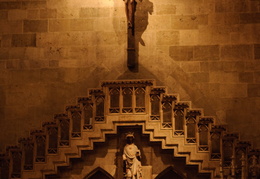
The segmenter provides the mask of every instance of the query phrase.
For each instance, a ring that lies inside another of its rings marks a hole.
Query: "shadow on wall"
[[[142,0],[142,2],[138,3],[136,8],[135,17],[135,37],[137,53],[138,55],[138,47],[139,43],[143,46],[145,46],[145,43],[143,39],[142,40],[142,36],[145,30],[146,30],[149,23],[148,22],[149,14],[152,15],[153,11],[153,3],[148,0]]]
[[[145,31],[146,30],[149,23],[148,21],[149,17],[149,13],[151,16],[153,12],[153,4],[151,1],[147,0],[139,0],[142,2],[137,3],[137,5],[135,15],[135,53],[135,60],[137,65],[136,66],[132,71],[135,72],[139,71],[139,44],[142,44],[140,45],[145,46],[145,43],[143,39],[142,40],[142,36]]]

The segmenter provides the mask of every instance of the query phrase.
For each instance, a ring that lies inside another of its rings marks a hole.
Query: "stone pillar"
[[[127,47],[127,67],[130,69],[134,69],[136,65],[136,57],[135,42],[135,38],[133,32],[132,34],[133,30],[132,28],[128,28],[128,36],[127,40],[128,38]]]

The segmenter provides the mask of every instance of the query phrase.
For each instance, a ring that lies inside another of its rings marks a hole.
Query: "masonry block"
[[[221,47],[221,59],[224,60],[248,60],[253,59],[253,46],[251,45],[226,45]]]
[[[223,71],[223,63],[218,61],[209,61],[207,62],[200,62],[200,69],[202,72],[206,72],[208,71],[212,72],[219,71]]]
[[[231,72],[212,72],[211,74],[210,72],[209,78],[209,82],[212,83],[223,83],[221,82],[230,83],[238,83],[239,79],[239,77],[237,73]]]
[[[22,65],[20,64],[22,64],[20,59],[10,59],[7,61],[6,68],[9,69],[21,69]]]
[[[3,95],[5,93],[6,89],[6,87],[5,89],[7,82],[11,79],[9,78],[10,74],[11,73],[8,73],[6,69],[2,69],[4,70],[0,70],[0,91]],[[4,101],[0,102],[1,103],[3,104],[5,102],[5,98],[0,98]],[[0,115],[1,117],[1,113]]]
[[[257,44],[258,43],[260,42],[260,23],[256,24],[252,24],[252,42]]]
[[[9,10],[8,13],[8,20],[21,20],[26,19],[27,15],[27,11],[26,10],[16,9],[14,10]]]
[[[235,24],[239,24],[239,14],[237,13],[213,13],[209,15],[209,24],[213,24],[211,25],[217,24],[215,25],[219,24],[223,24],[224,26],[224,24],[228,25]]]
[[[115,17],[122,18],[122,17],[125,18],[126,14],[125,13],[125,9],[121,7],[116,7],[118,6],[114,7],[115,8],[111,9],[111,13],[113,13],[111,15]],[[81,12],[84,8],[79,11]],[[87,14],[84,16],[87,17]]]
[[[114,32],[97,32],[95,33],[96,37],[96,44],[101,45],[112,45],[117,44],[118,40],[118,38],[115,34]]]
[[[0,59],[8,59],[9,58],[9,54],[8,56],[9,52],[8,48],[0,48]]]
[[[51,18],[56,18],[57,16],[57,9],[42,9],[44,10],[40,10],[40,18],[44,19]]]
[[[197,19],[198,25],[208,25],[209,21],[208,19],[208,15],[207,14],[203,14],[201,15],[197,15]]]
[[[172,19],[172,29],[197,29],[198,27],[198,17],[194,15],[173,15],[171,21]]]
[[[156,44],[159,45],[175,45],[179,44],[179,32],[177,31],[158,31],[156,34]]]
[[[75,8],[69,8],[65,6],[66,7],[57,7],[57,19],[70,19],[79,18],[79,9]],[[55,7],[49,6],[49,8],[53,8]]]
[[[231,43],[237,44],[235,43],[240,43],[241,39],[240,38],[240,33],[236,32],[231,32],[230,35],[230,39]]]
[[[190,73],[199,72],[200,70],[200,62],[196,62],[191,61],[187,62],[181,62],[181,64],[180,64],[182,69],[186,72],[192,72]]]
[[[73,31],[92,31],[93,29],[93,21],[94,23],[93,19],[74,19],[70,21],[70,30]]]
[[[61,80],[60,78],[62,75],[60,74],[62,74],[60,70],[54,69],[53,68],[51,69],[45,68],[47,69],[42,69],[40,72],[40,78],[43,83],[53,82],[57,82]]]
[[[24,23],[24,32],[47,32],[48,30],[48,21],[46,20],[25,20]]]
[[[184,4],[179,3],[177,4],[176,5],[176,14],[180,15],[185,14],[190,14],[195,13],[195,7],[197,6],[187,6]]]
[[[248,87],[248,96],[251,97],[260,97],[260,89],[259,91],[260,87],[260,84],[249,84]]]
[[[79,16],[82,18],[98,17],[106,17],[110,16],[110,13],[111,9],[109,8],[81,8],[80,11]]]
[[[61,60],[59,63],[59,67],[66,68],[79,68],[85,66],[84,63],[85,63],[84,60],[80,59],[64,59],[66,60]],[[69,77],[66,79],[64,79],[68,82],[73,79]],[[78,79],[74,79],[72,80],[76,80]]]
[[[98,59],[113,58],[115,58],[119,56],[120,52],[117,50],[120,49],[120,46],[110,45],[106,45],[104,46],[100,46],[95,50],[97,50],[96,53]]]
[[[45,0],[46,1],[42,0],[38,0],[36,1],[23,1],[21,6],[22,6],[23,9],[31,9],[42,8],[46,8],[47,6],[47,1]]]
[[[59,49],[61,47],[82,46],[80,45],[89,46],[93,45],[95,42],[94,38],[93,33],[85,32],[84,33],[80,32],[75,32],[61,33],[63,32],[58,33],[54,32],[56,33],[45,33],[37,34],[37,46],[42,47],[46,47],[46,44],[48,47],[48,44],[51,44],[55,47],[50,47],[53,48],[55,51],[55,49]],[[55,40],[55,41],[53,40],[54,38]]]
[[[252,0],[251,2],[250,0],[248,7],[249,5],[250,11],[255,12],[259,12],[259,2],[257,1]]]
[[[221,1],[216,1],[215,6],[215,11],[219,13],[222,12],[232,12],[234,11],[234,7],[233,4],[234,4],[232,0],[219,0]]]
[[[35,47],[36,45],[36,34],[13,34],[12,37],[12,46],[15,47],[29,47],[27,46]]]
[[[10,93],[11,92],[7,93],[6,98],[6,105],[11,106],[16,108],[17,107],[19,106],[17,105],[22,105],[26,104],[27,99],[25,98],[27,98],[25,94],[25,92],[12,92]],[[23,117],[26,113],[28,111],[23,109],[25,108],[21,107],[21,109],[16,109],[14,113],[16,114],[9,114],[8,117],[10,118],[14,118],[18,116],[16,115],[23,115]],[[8,112],[10,110],[9,108]]]
[[[211,45],[209,46],[195,46],[194,49],[194,60],[202,61],[213,60],[219,60],[219,46],[217,45]]]
[[[10,34],[15,33],[13,34],[22,33],[23,31],[23,21],[19,20],[10,21],[0,20],[0,33],[6,34]]]
[[[24,58],[28,60],[43,60],[44,58],[44,50],[43,48],[31,47],[27,47],[25,50]]]
[[[193,46],[198,44],[199,40],[199,31],[197,29],[194,29],[190,30],[181,30],[180,33],[180,45],[193,45]]]
[[[239,73],[239,81],[243,83],[253,83],[254,79],[254,73],[252,72],[243,72]]]
[[[11,75],[10,78],[11,81],[16,84],[20,84],[18,86],[20,85],[38,83],[40,82],[40,72],[41,71],[37,70],[32,69],[34,70],[28,69],[29,70],[24,70],[18,69],[20,70],[14,70]],[[21,98],[23,98],[22,96]]]
[[[173,59],[177,61],[189,61],[193,59],[193,46],[171,46],[169,50],[170,56]]]
[[[209,73],[204,73],[198,72],[200,73],[190,73],[189,76],[192,82],[199,83],[208,83],[209,81]]]
[[[164,30],[168,29],[169,31],[171,28],[171,16],[169,15],[159,15],[161,16],[157,15],[159,16],[153,16],[153,18],[150,18],[149,21],[149,28],[153,29]]]
[[[260,84],[260,72],[256,72],[254,73],[255,83],[256,83]]]
[[[223,71],[228,72],[233,72],[244,71],[245,69],[245,62],[243,61],[224,61],[223,64]]]
[[[172,15],[172,28],[175,29],[198,29],[199,25],[207,25],[208,23],[208,15]]]
[[[9,9],[7,10],[12,9],[20,9],[22,6],[21,2],[17,2],[11,1],[13,2],[9,2],[5,1],[7,2],[0,2],[0,10],[5,9]]]
[[[256,59],[260,60],[260,44],[255,44],[254,47],[254,59]]]
[[[90,60],[86,60],[86,59],[91,59],[92,55],[91,57],[92,53],[90,52],[94,52],[92,50],[92,48],[88,47],[71,47],[68,51],[68,57],[74,59],[85,59],[85,60],[85,61],[89,61]]]
[[[27,10],[27,19],[32,20],[40,19],[40,10],[34,9],[30,10]]]
[[[218,83],[200,83],[199,86],[200,90],[206,95],[215,98],[217,97],[218,98],[221,96],[220,91],[220,84]]]
[[[106,17],[101,17],[103,18],[98,18],[94,19],[94,30],[97,31],[114,31],[114,27],[112,22],[111,24],[110,18]]]
[[[56,59],[55,60],[65,59],[64,58],[68,57],[69,49],[64,47],[49,47],[51,48],[46,48],[44,51],[44,57],[47,59],[52,60]]]
[[[0,10],[0,20],[3,19],[7,19],[8,17],[8,11],[2,10]]]
[[[248,96],[247,93],[248,89],[247,84],[226,84],[222,83],[221,85],[220,83],[220,93],[222,98],[243,98]]]
[[[70,27],[70,20],[66,19],[56,19],[58,20],[54,19],[56,20],[49,20],[49,31],[52,32],[60,32],[69,31]]]
[[[26,48],[24,47],[17,47],[13,48],[9,48],[9,59],[23,59],[25,55],[25,52]]]
[[[156,8],[156,14],[160,15],[167,14],[176,14],[176,6],[174,5],[169,4],[167,5],[158,5]]]
[[[49,67],[51,68],[55,68],[59,67],[59,61],[57,60],[49,60]]]
[[[45,60],[40,60],[37,59],[33,60],[28,60],[27,59],[28,63],[30,69],[34,69],[38,68],[38,69],[42,68],[46,68],[49,67],[49,61]]]
[[[91,38],[89,39],[84,39],[84,37],[85,33],[79,32],[72,32],[68,33],[65,33],[60,35],[61,38],[60,41],[61,44],[67,46],[80,46],[84,44],[83,40],[84,41],[89,40],[90,44],[91,42]]]
[[[251,3],[245,0],[237,0],[237,3],[235,0],[234,5],[234,11],[237,12],[247,12],[251,10],[250,4]]]
[[[6,69],[6,60],[0,60],[0,71],[2,69]],[[0,97],[0,99],[1,99],[1,98]]]
[[[260,23],[260,13],[241,13],[240,16],[240,23],[243,24],[249,24],[256,23]]]

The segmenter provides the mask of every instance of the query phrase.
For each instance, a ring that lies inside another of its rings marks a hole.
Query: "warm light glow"
[[[114,2],[119,0],[68,0],[66,1],[69,8],[70,7],[79,8],[88,7],[112,7],[114,6]],[[122,4],[123,6],[123,3]]]

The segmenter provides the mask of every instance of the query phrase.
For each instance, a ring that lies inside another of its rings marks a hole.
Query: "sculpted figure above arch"
[[[126,136],[126,143],[127,143],[124,148],[123,158],[124,174],[124,178],[127,179],[142,179],[142,172],[141,159],[141,155],[140,151],[136,145],[134,143],[134,134],[132,133],[127,133]]]

